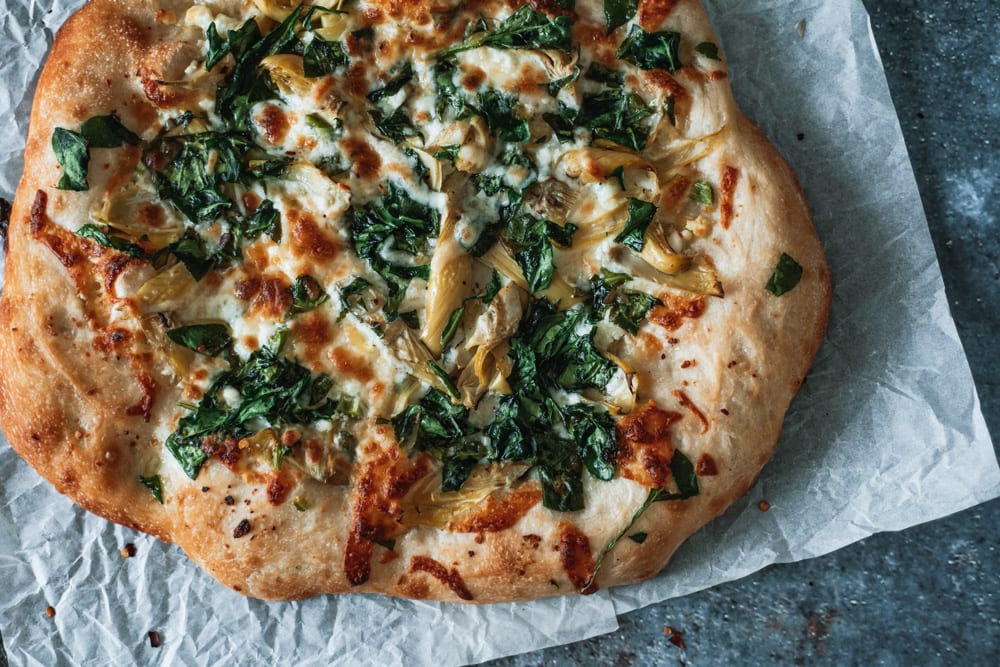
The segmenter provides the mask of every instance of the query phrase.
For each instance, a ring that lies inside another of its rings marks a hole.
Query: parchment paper
[[[448,665],[475,662],[577,640],[615,630],[617,614],[746,575],[770,564],[820,556],[878,531],[895,530],[941,517],[1000,495],[1000,472],[946,297],[914,179],[865,11],[860,0],[710,0],[707,4],[731,64],[731,76],[740,104],[787,156],[802,180],[832,267],[835,289],[829,333],[809,378],[789,413],[778,452],[748,496],[682,547],[667,572],[651,582],[593,595],[478,608],[357,596],[329,596],[298,603],[267,603],[244,598],[221,587],[191,564],[179,549],[88,515],[41,481],[3,442],[0,451],[0,623],[11,664],[313,664]],[[22,166],[21,157],[33,86],[53,33],[79,0],[8,0],[0,25],[0,194],[11,199]],[[118,551],[129,542],[137,546],[137,557],[123,560]],[[151,649],[146,634],[157,630],[163,646]],[[772,505],[766,514],[756,507],[762,498]],[[47,604],[57,609],[54,619],[43,614]]]

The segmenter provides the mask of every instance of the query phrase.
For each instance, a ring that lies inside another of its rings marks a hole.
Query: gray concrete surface
[[[743,580],[643,609],[621,617],[619,631],[602,637],[489,663],[494,667],[593,664],[620,665],[1000,665],[1000,501],[994,501],[955,516],[898,533],[877,535],[825,557],[801,563],[771,567]],[[1000,366],[996,349],[1000,325],[1000,242],[996,229],[1000,205],[1000,4],[995,0],[942,3],[931,0],[866,0],[910,154],[959,333],[967,352],[991,433],[1000,441]],[[670,643],[665,626],[681,632],[685,649]]]

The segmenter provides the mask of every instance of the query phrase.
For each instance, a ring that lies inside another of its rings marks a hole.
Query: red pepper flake
[[[159,634],[155,631],[148,631],[148,637],[149,641],[152,648],[158,648],[161,644],[161,639]]]
[[[235,501],[234,497],[231,495],[227,495],[224,499],[225,504],[228,505],[234,505]]]
[[[758,507],[760,511],[765,512],[769,511],[770,507],[770,505],[766,500],[762,500],[758,503]]]
[[[56,612],[55,608],[51,606],[47,606],[45,609],[45,613],[49,618],[53,618],[56,614]]]
[[[246,535],[251,531],[251,527],[250,523],[247,519],[243,519],[236,527],[233,532],[233,537],[238,539]]]
[[[682,650],[686,650],[686,646],[683,640],[683,632],[676,630],[669,626],[664,626],[664,632],[668,637],[668,641]]]
[[[130,558],[135,556],[137,552],[136,546],[132,543],[128,543],[121,549],[120,553],[123,558]]]

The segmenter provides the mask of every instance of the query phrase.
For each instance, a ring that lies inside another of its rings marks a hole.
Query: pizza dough
[[[279,0],[211,3],[92,1],[60,29],[36,93],[22,179],[12,210],[0,324],[0,410],[4,432],[20,455],[63,493],[96,514],[176,543],[219,581],[247,595],[277,600],[352,591],[482,603],[597,590],[654,576],[685,539],[747,491],[772,453],[786,411],[820,343],[831,298],[828,270],[795,175],[732,101],[723,55],[700,3],[684,1],[600,2],[369,2],[300,6]]]

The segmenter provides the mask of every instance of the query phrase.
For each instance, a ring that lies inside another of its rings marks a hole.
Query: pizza
[[[0,327],[0,418],[13,449],[60,491],[93,513],[176,544],[220,582],[246,595],[273,600],[352,591],[479,604],[587,592],[655,576],[682,542],[748,490],[775,448],[786,412],[821,342],[830,302],[830,275],[799,185],[780,155],[734,104],[724,56],[701,4],[692,0],[279,0],[152,1],[91,0],[61,27],[38,83],[25,155],[25,170],[10,213]]]

